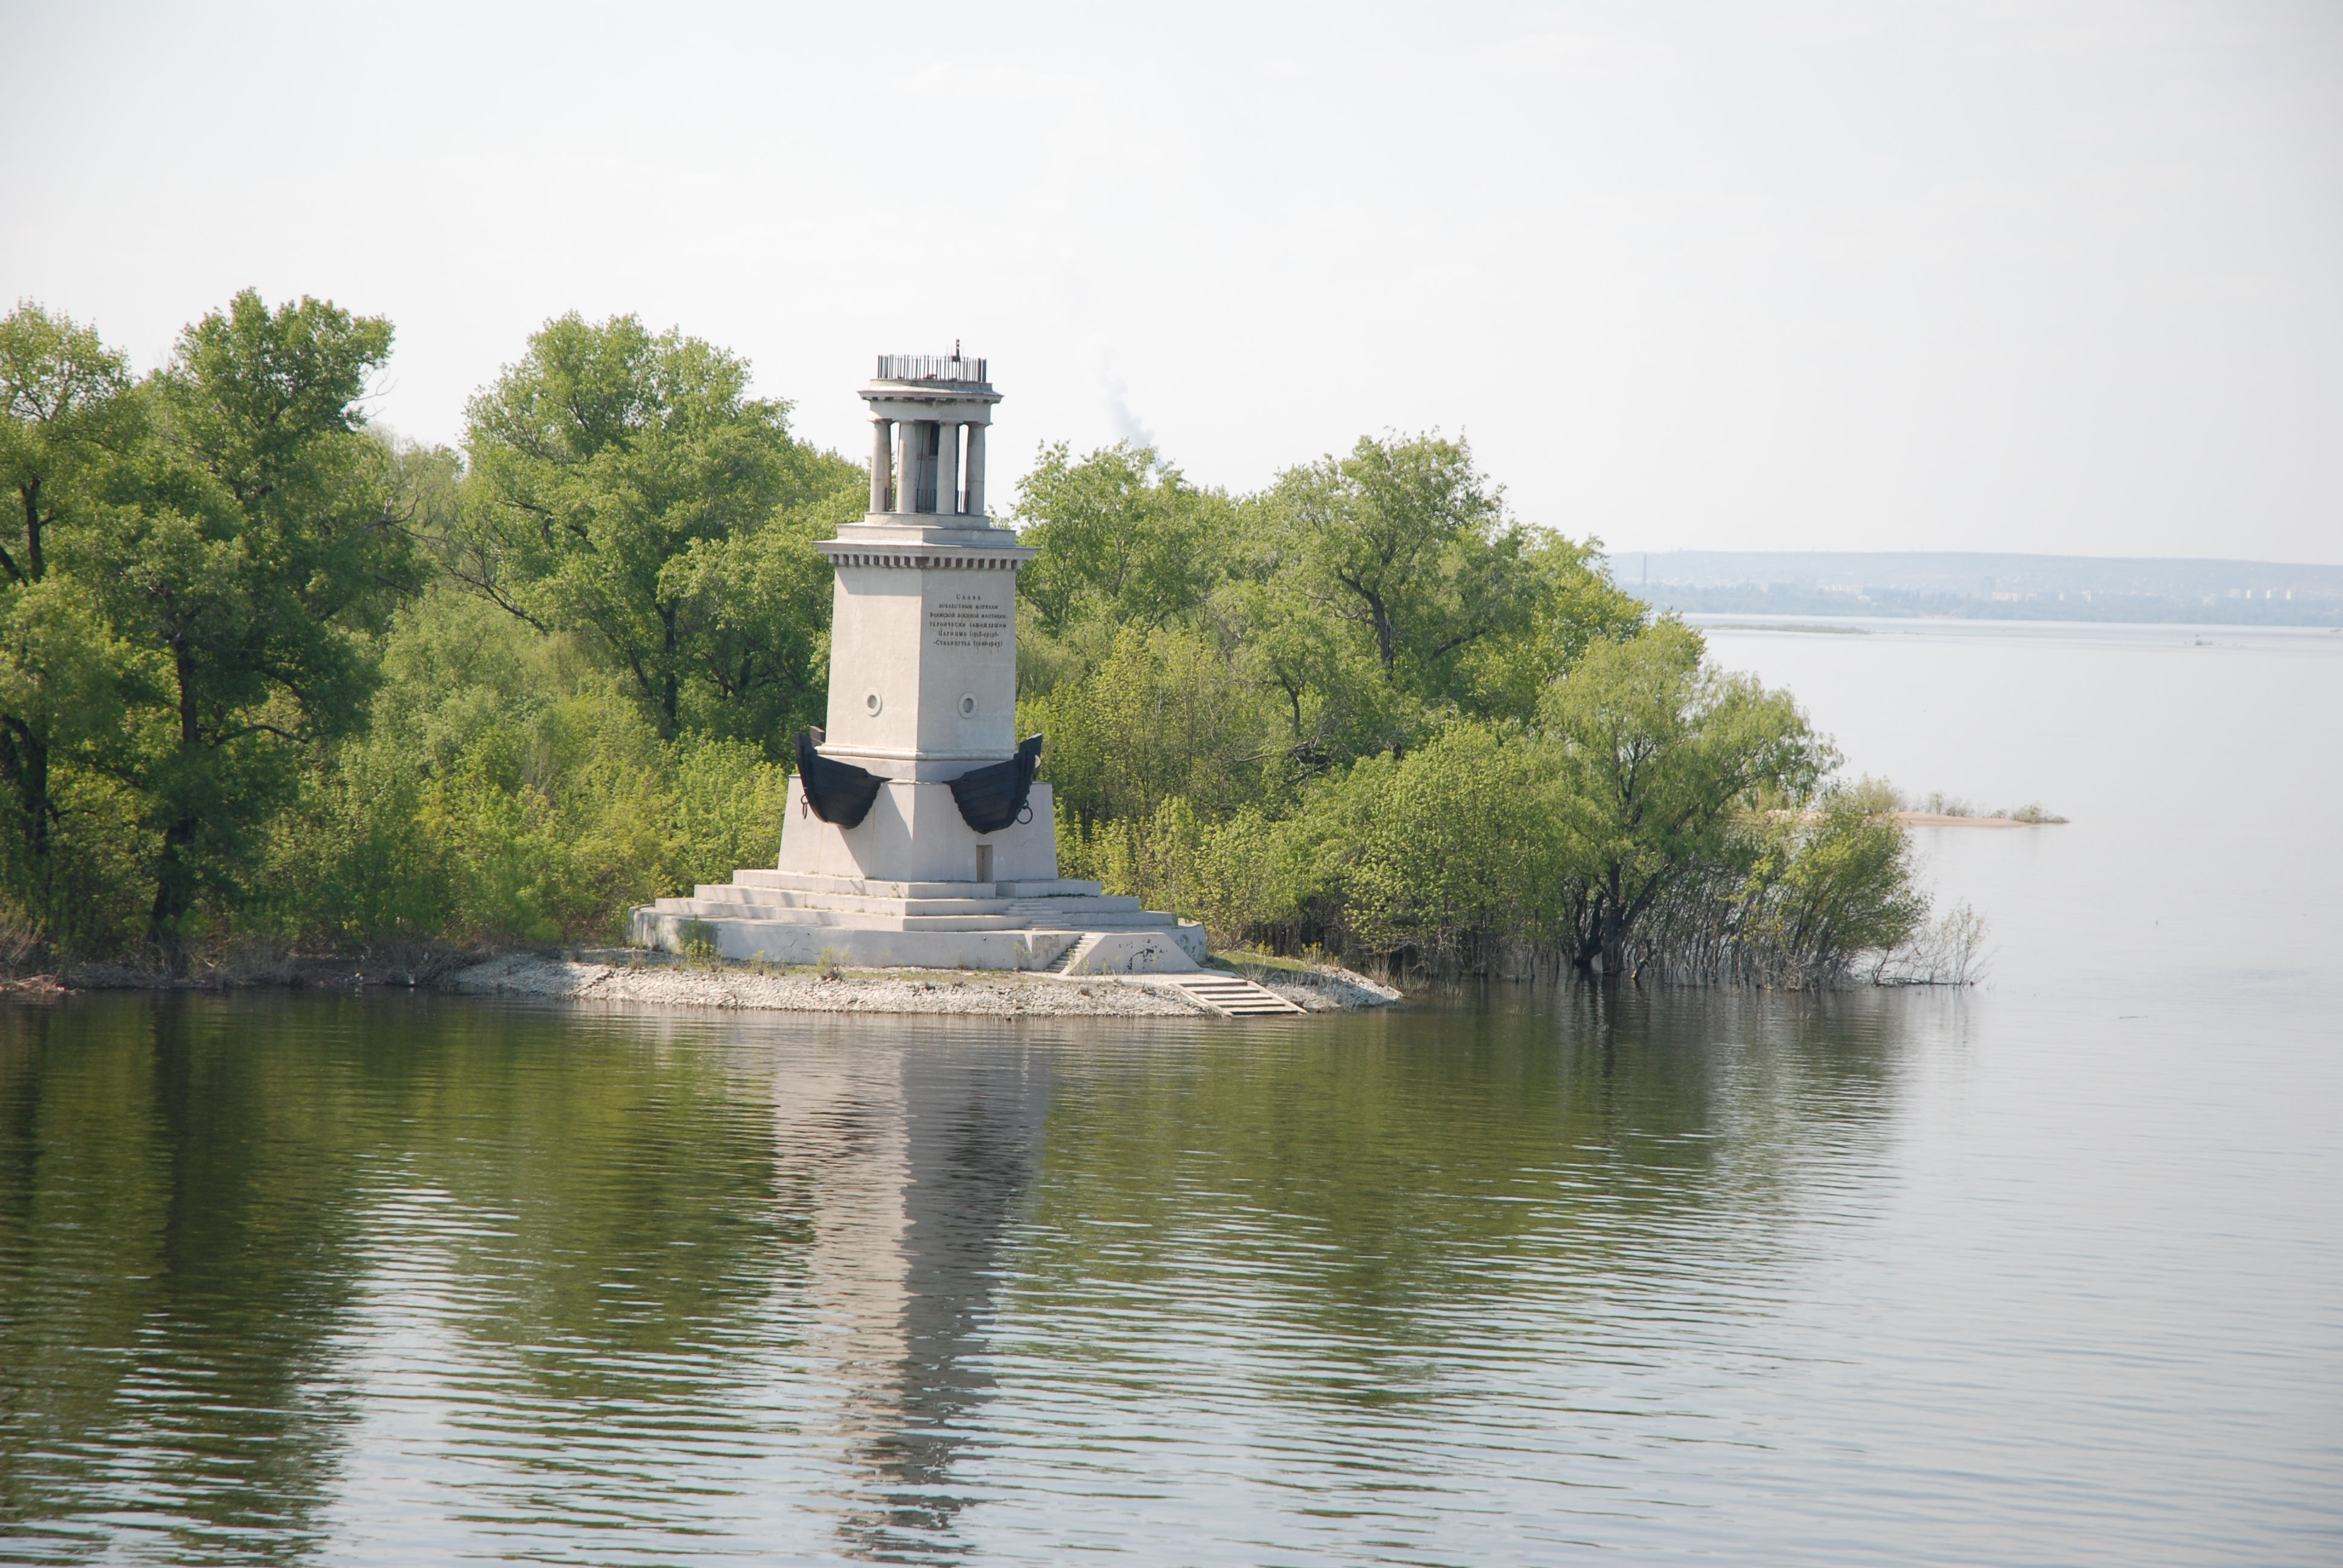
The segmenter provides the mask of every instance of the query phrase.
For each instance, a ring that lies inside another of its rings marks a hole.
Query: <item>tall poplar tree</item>
[[[390,505],[389,450],[363,427],[367,377],[389,357],[391,325],[308,297],[274,309],[249,289],[185,331],[170,365],[142,387],[151,423],[132,466],[116,483],[119,505],[104,533],[101,586],[113,624],[146,658],[145,752],[136,770],[161,838],[150,930],[174,953],[206,890],[230,890],[250,832],[286,796],[302,745],[362,726],[375,674],[361,634],[377,625],[397,596],[419,587],[421,559]]]

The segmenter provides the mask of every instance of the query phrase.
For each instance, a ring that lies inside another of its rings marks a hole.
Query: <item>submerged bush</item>
[[[1655,908],[1622,958],[1628,970],[1679,981],[1735,981],[1787,986],[1827,985],[1854,974],[1858,958],[1899,948],[1913,937],[1926,915],[1926,900],[1915,890],[1908,838],[1892,815],[1896,802],[1885,787],[1867,781],[1825,790],[1812,810],[1755,810],[1735,819],[1715,858],[1683,880]]]

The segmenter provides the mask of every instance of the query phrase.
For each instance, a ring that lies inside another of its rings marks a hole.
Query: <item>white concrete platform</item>
[[[695,941],[710,942],[724,958],[797,966],[831,961],[854,966],[1033,970],[1056,968],[1087,940],[1079,974],[1167,973],[1194,970],[1206,954],[1202,926],[1141,909],[1135,899],[1102,895],[1094,882],[893,882],[743,869],[731,884],[702,885],[689,898],[667,898],[633,910],[629,938],[634,944],[680,953]]]

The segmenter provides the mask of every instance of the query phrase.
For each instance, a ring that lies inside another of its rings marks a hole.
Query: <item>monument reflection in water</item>
[[[1048,1052],[972,1041],[948,1052],[871,1047],[868,1032],[823,1068],[791,1074],[776,1086],[777,1150],[782,1188],[801,1192],[815,1230],[809,1258],[808,1343],[834,1402],[837,1437],[868,1478],[846,1496],[845,1534],[860,1548],[885,1555],[930,1543],[950,1526],[963,1500],[951,1487],[951,1462],[968,1438],[968,1421],[991,1380],[981,1367],[988,1310],[1003,1271],[1005,1235],[1038,1171],[1051,1073]]]
[[[0,1561],[75,1562],[115,1553],[193,1563],[578,1553],[686,1562],[751,1552],[889,1556],[949,1541],[957,1503],[946,1480],[988,1381],[978,1362],[1006,1231],[1036,1172],[1051,1073],[1049,1051],[974,1033],[909,1043],[882,1020],[803,1020],[739,1031],[658,1017],[308,1000],[117,1001],[0,1010]]]

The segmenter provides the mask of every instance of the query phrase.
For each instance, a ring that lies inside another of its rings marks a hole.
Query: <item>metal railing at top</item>
[[[988,384],[987,361],[982,358],[884,354],[878,356],[877,379],[884,381],[916,382],[939,382],[980,386]]]

